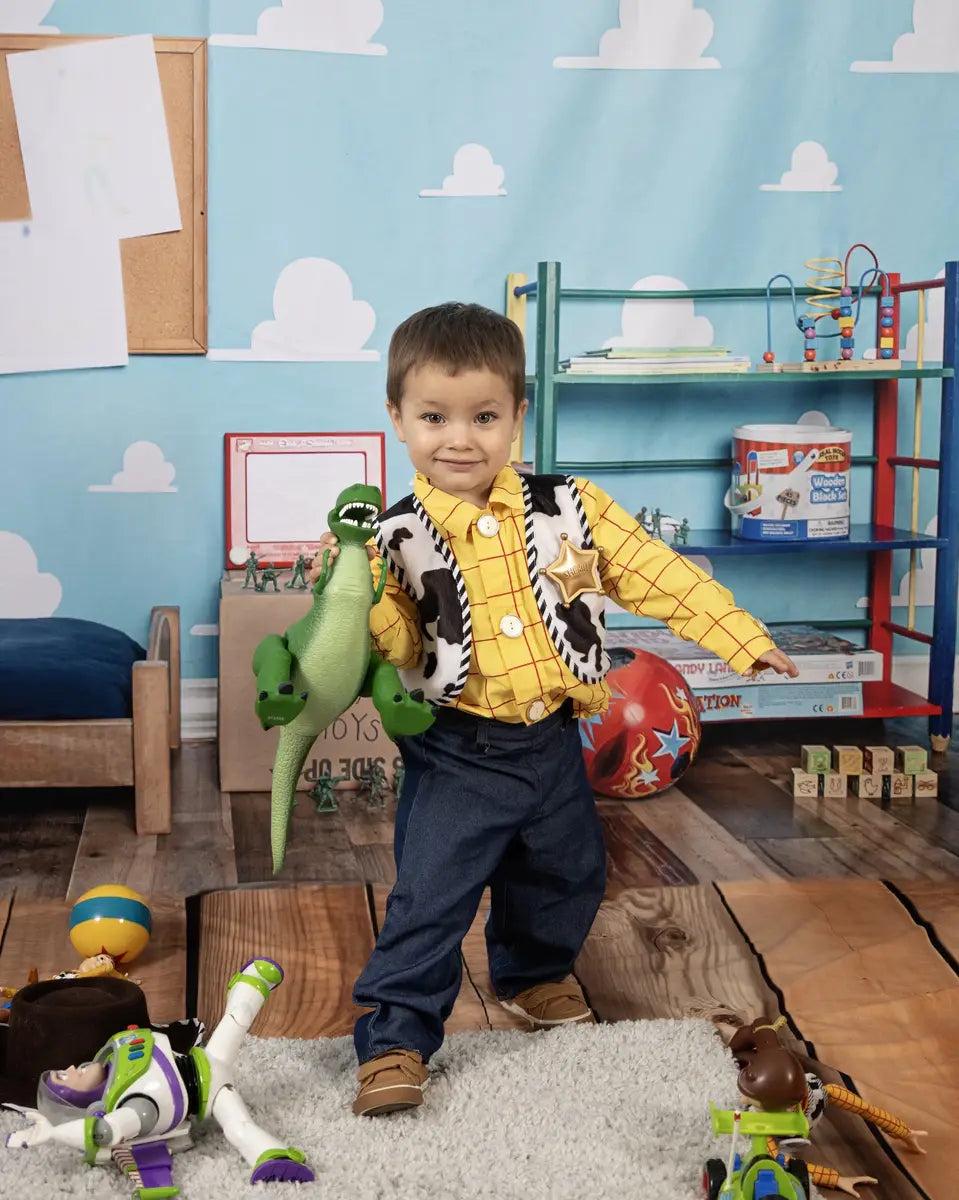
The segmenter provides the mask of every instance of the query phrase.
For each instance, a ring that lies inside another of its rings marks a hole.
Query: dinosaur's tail
[[[281,727],[274,763],[271,796],[271,843],[274,875],[279,874],[283,867],[289,825],[295,800],[295,795],[301,772],[307,756],[316,738],[315,734],[296,734],[288,727]]]

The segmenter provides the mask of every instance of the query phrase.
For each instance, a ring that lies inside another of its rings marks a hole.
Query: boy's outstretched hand
[[[752,677],[761,673],[769,667],[778,673],[793,678],[799,677],[799,670],[789,656],[779,649],[772,649],[760,656],[747,673],[747,677]]]

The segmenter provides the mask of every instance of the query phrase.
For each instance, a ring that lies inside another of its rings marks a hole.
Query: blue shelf
[[[916,379],[942,379],[954,377],[953,368],[926,368],[904,367],[896,370],[875,369],[871,370],[813,372],[766,372],[750,371],[738,373],[684,373],[649,375],[571,373],[562,370],[553,374],[553,382],[562,385],[626,385],[633,386],[722,384],[724,386],[737,387],[749,384],[780,385],[787,383],[803,384],[820,383],[827,380],[844,382]]]
[[[735,537],[727,530],[691,531],[695,544],[674,547],[684,555],[747,555],[775,553],[865,551],[879,551],[918,548],[923,549],[939,549],[948,545],[949,540],[885,526],[866,524],[853,524],[848,538],[829,540],[810,540],[754,541]]]

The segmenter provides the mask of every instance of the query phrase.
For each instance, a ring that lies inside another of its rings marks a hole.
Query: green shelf
[[[953,368],[904,368],[897,370],[880,369],[843,372],[765,372],[751,371],[740,373],[684,373],[651,375],[607,374],[573,374],[562,371],[552,375],[553,382],[560,385],[593,386],[625,385],[629,386],[721,384],[725,386],[736,387],[752,384],[774,385],[787,383],[802,384],[840,379],[844,382],[913,379],[941,379],[954,377]]]

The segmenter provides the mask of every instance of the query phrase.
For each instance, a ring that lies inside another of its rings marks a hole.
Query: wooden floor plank
[[[602,824],[607,856],[607,896],[632,888],[695,883],[695,876],[684,864],[643,822],[633,805],[628,802],[597,800],[597,808]]]
[[[772,878],[780,876],[784,872],[729,834],[724,827],[674,787],[667,792],[635,803],[635,812],[644,825],[683,863],[693,877],[693,881],[706,882],[717,879]]]
[[[784,795],[782,790],[755,770],[753,766],[731,751],[723,751],[697,760],[684,776],[681,785],[682,792],[737,840],[796,837],[815,838],[835,836],[835,830],[824,822],[794,808],[791,798]]]
[[[600,1019],[627,1020],[692,1017],[712,1020],[726,1038],[740,1024],[764,1016],[771,1019],[779,1013],[778,999],[764,980],[757,960],[712,886],[635,890],[604,903],[575,968]],[[917,1200],[918,1193],[895,1168],[858,1120],[837,1111],[819,1123],[807,1159],[836,1168],[846,1174],[870,1174],[881,1180],[883,1200]],[[804,1045],[787,1037],[783,1037],[794,1049],[805,1050]]]
[[[800,838],[754,839],[747,844],[760,857],[779,868],[780,875],[797,878],[824,877],[828,878],[847,877],[878,878],[882,873],[875,858],[850,846],[840,836],[830,838]]]
[[[284,884],[303,882],[362,882],[362,876],[339,811],[317,813],[313,802],[300,792],[295,804],[288,834],[284,868],[274,882]],[[270,796],[265,793],[230,793],[238,883],[243,884],[269,883],[274,881],[271,853],[270,828]]]
[[[357,884],[329,885],[300,884],[294,887],[275,886],[212,892],[199,897],[198,1014],[210,1027],[222,1014],[228,980],[249,959],[263,955],[280,963],[286,977],[251,1027],[258,1036],[308,1038],[341,1036],[350,1033],[359,1010],[351,1001],[352,985],[372,950],[373,936],[365,887]]]
[[[937,882],[914,880],[898,883],[897,887],[914,907],[920,918],[931,926],[936,937],[955,962],[959,962],[959,881]]]
[[[955,1193],[955,1115],[959,1110],[959,980],[900,902],[880,883],[866,880],[802,881],[756,884],[745,880],[718,886],[784,997],[785,1006],[820,1058],[850,1076],[865,1099],[903,1118],[914,1128],[929,1130],[928,1156],[901,1154],[901,1161],[934,1200],[951,1200]]]
[[[36,967],[42,980],[62,971],[76,969],[80,959],[69,940],[70,905],[60,900],[14,898],[0,955],[0,980],[7,986],[23,986],[31,968]],[[186,913],[182,897],[153,895],[149,899],[152,921],[151,940],[143,953],[123,970],[143,987],[151,1019],[158,1021],[176,1020],[186,1015],[185,975],[186,957]]]
[[[1,789],[0,794],[0,879],[5,887],[14,889],[24,896],[63,899],[66,895],[81,835],[87,803],[97,795],[108,795],[113,789]]]

